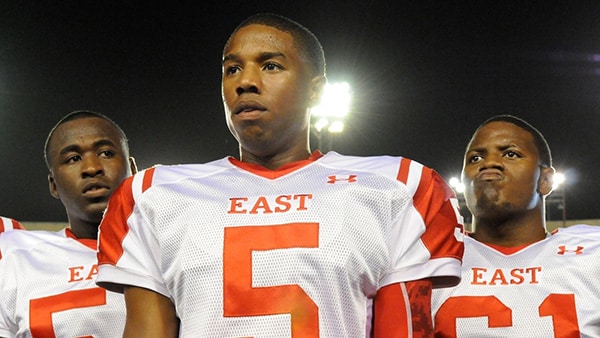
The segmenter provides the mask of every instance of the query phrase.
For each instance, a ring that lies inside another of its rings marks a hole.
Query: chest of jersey
[[[22,248],[16,251],[8,250],[0,263],[3,279],[1,283],[2,300],[6,305],[2,310],[2,318],[0,322],[0,330],[4,329],[19,337],[55,337],[78,336],[111,337],[121,335],[124,325],[125,307],[123,296],[97,287],[94,280],[97,273],[97,267],[95,251],[70,238],[48,234],[47,238],[27,236],[16,245]]]
[[[539,337],[596,337],[600,335],[600,293],[595,276],[600,276],[600,243],[580,237],[555,235],[511,255],[505,255],[470,239],[465,242],[465,252],[462,281],[458,287],[434,291],[432,303],[438,335],[448,337],[499,337],[516,336]]]
[[[290,317],[276,313],[304,313],[309,319],[319,303],[321,322],[336,322],[338,318],[322,318],[329,315],[336,316],[347,306],[348,312],[358,316],[355,327],[364,327],[367,297],[374,295],[382,278],[390,272],[390,240],[403,210],[412,202],[409,192],[398,188],[399,184],[394,180],[371,179],[367,173],[357,178],[350,173],[337,173],[333,178],[328,170],[306,170],[272,180],[246,173],[226,179],[206,179],[156,187],[144,196],[140,210],[154,210],[147,215],[161,246],[161,270],[180,310],[207,318],[196,322],[229,321],[232,328],[238,323],[269,321],[281,321],[282,332],[288,332]],[[207,312],[202,306],[215,302],[221,305]],[[415,226],[413,239],[419,237],[420,228]],[[162,208],[156,208],[155,203],[162,203]],[[276,314],[267,317],[259,314]]]

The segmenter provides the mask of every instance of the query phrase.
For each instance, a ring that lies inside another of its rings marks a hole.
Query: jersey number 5
[[[106,290],[98,287],[93,288],[70,291],[50,296],[30,300],[30,326],[32,337],[47,337],[56,338],[52,320],[52,314],[56,312],[66,311],[71,309],[98,306],[106,304]]]
[[[257,251],[296,248],[317,248],[319,240],[319,223],[291,223],[278,225],[231,227],[225,228],[224,241],[223,272],[223,287],[224,317],[264,316],[278,314],[291,314],[292,337],[319,337],[319,330],[318,307],[298,284],[263,287],[252,287],[252,252]]]
[[[512,310],[494,296],[460,296],[458,297],[452,297],[445,301],[437,312],[435,320],[436,324],[436,337],[438,332],[453,333],[453,336],[443,336],[446,337],[456,337],[456,318],[488,317],[488,325],[490,328],[495,327],[512,327]],[[549,294],[539,306],[539,317],[552,316],[554,332],[556,338],[580,338],[580,333],[577,318],[575,303],[575,299],[573,294]]]

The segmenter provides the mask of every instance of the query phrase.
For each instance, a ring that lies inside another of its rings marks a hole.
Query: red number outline
[[[488,327],[512,327],[512,310],[504,304],[497,297],[491,296],[463,296],[451,297],[445,301],[439,309],[435,316],[435,329],[436,337],[457,337],[456,323],[456,319],[461,318],[484,317],[488,317]],[[577,317],[574,294],[549,294],[542,302],[539,307],[539,317],[551,316],[552,318],[554,332],[556,338],[573,338],[580,337],[580,332]],[[454,335],[448,335],[449,332]]]
[[[52,314],[58,312],[79,308],[98,306],[106,304],[106,290],[99,287],[85,289],[75,290],[40,298],[30,300],[30,317],[29,322],[31,333],[34,338],[39,337],[43,337],[56,338],[52,318]]]
[[[291,314],[292,337],[319,337],[319,320],[318,307],[299,285],[287,285],[264,287],[252,287],[252,251],[292,248],[317,248],[319,241],[319,223],[291,223],[278,225],[231,227],[225,228],[224,239],[223,272],[223,293],[224,317],[259,316],[278,314]]]

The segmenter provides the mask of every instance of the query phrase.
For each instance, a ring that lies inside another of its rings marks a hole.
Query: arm
[[[156,292],[146,289],[137,287],[127,286],[124,291],[127,313],[126,323],[123,337],[145,337],[150,338],[155,337],[159,338],[168,337],[178,337],[179,325],[179,321],[176,315],[175,308],[170,299]]]
[[[458,208],[458,201],[454,192],[438,173],[431,169],[424,167],[416,190],[413,196],[413,204],[422,219],[425,232],[421,236],[420,240],[427,249],[429,255],[428,270],[437,272],[431,275],[433,288],[456,286],[459,282],[461,275],[461,266],[464,247],[463,239],[464,235],[463,219]],[[407,275],[405,280],[426,278],[430,276],[412,276]]]
[[[431,309],[431,297],[432,283],[428,278],[420,280],[403,283],[398,283],[385,286],[378,291],[374,301],[374,315],[373,332],[375,338],[384,337],[433,337],[433,327]]]

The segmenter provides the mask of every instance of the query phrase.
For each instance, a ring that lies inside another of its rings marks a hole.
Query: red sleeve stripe
[[[132,213],[135,205],[134,190],[144,192],[152,185],[155,169],[154,167],[145,170],[141,179],[141,185],[140,187],[139,175],[132,176],[125,179],[121,185],[111,198],[100,227],[99,249],[98,256],[99,264],[115,264],[119,260],[123,253],[122,242],[130,230],[127,221]]]
[[[142,187],[141,191],[144,192],[152,185],[153,175],[154,177],[155,167],[145,170],[143,178]]]
[[[11,219],[13,229],[16,229],[25,230],[25,228],[22,224],[17,221],[13,219]]]
[[[413,193],[413,206],[420,215],[426,229],[421,238],[423,244],[427,247],[432,259],[452,257],[461,260],[464,248],[462,241],[455,237],[456,229],[463,230],[463,226],[458,217],[459,213],[451,200],[456,198],[454,191],[450,188],[437,172],[416,162],[402,158],[398,175],[398,180],[406,184],[407,188]],[[435,281],[435,288],[439,282]]]
[[[399,171],[397,177],[398,181],[404,183],[409,190],[414,196],[421,182],[422,171],[424,166],[418,162],[405,158],[401,158]]]
[[[13,219],[5,217],[0,216],[0,232],[2,232],[10,230],[23,230],[25,229],[23,225],[17,221]]]
[[[415,207],[422,216],[426,216],[427,209],[428,209],[432,199],[432,195],[435,193],[434,188],[439,188],[432,184],[433,170],[424,166],[421,173],[421,178],[418,185],[413,197],[413,202]],[[429,224],[428,220],[424,219],[425,223]]]
[[[400,166],[397,179],[401,182],[407,185],[410,168],[410,167],[412,160],[405,158],[401,158],[400,165]]]
[[[421,215],[428,230],[422,235],[422,241],[429,250],[431,254],[431,259],[446,257],[451,257],[461,260],[463,255],[464,246],[462,241],[455,237],[456,230],[463,232],[463,225],[459,217],[459,213],[456,207],[451,200],[456,198],[454,192],[439,175],[434,170],[427,168],[423,173],[423,177],[422,182],[426,182],[426,184],[421,184],[414,198],[414,203],[415,207]]]
[[[122,242],[129,231],[127,220],[133,211],[134,205],[134,199],[132,193],[133,177],[128,177],[112,195],[109,202],[104,216],[100,225],[99,238],[99,250],[97,255],[99,264],[110,264],[114,265],[119,260],[123,253]]]

